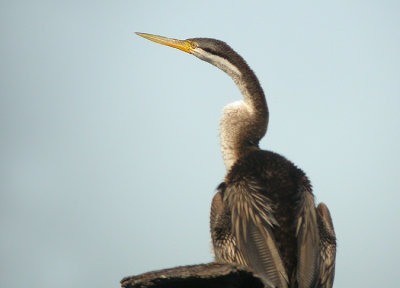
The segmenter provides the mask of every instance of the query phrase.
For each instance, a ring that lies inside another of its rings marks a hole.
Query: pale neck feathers
[[[244,101],[236,101],[224,107],[222,117],[220,121],[220,127],[221,149],[226,169],[228,172],[232,166],[239,158],[253,149],[258,149],[259,142],[266,132],[268,120],[268,110],[265,102],[265,98],[260,86],[258,93],[252,94],[248,84],[248,77],[242,77],[242,74],[230,75],[243,95]]]
[[[258,144],[260,140],[266,133],[268,121],[268,110],[264,93],[256,76],[241,56],[223,42],[217,41],[224,51],[225,56],[219,56],[222,54],[214,53],[214,54],[200,48],[196,49],[194,55],[201,59],[210,63],[227,73],[233,80],[238,87],[243,97],[243,101],[238,101],[228,105],[224,108],[222,117],[220,123],[221,148],[226,169],[229,171],[233,164],[244,154],[253,149],[258,149]],[[196,41],[204,41],[204,39],[196,39]]]

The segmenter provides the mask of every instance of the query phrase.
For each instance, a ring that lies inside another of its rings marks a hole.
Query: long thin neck
[[[221,148],[226,168],[229,171],[231,167],[239,158],[250,150],[254,149],[258,149],[258,144],[260,140],[266,133],[268,121],[268,109],[264,93],[256,76],[247,64],[244,59],[225,43],[215,39],[197,38],[191,39],[199,43],[203,48],[197,48],[193,54],[197,57],[214,65],[229,75],[238,87],[243,97],[244,102],[242,101],[230,104],[224,108],[223,115],[220,122]]]
[[[235,102],[225,107],[220,123],[221,139],[221,148],[226,168],[229,171],[232,165],[242,156],[252,149],[258,149],[258,143],[265,134],[267,129],[269,113],[264,93],[258,80],[254,73],[243,59],[239,56],[237,63],[232,63],[236,69],[222,69],[230,75],[238,87],[245,101]]]
[[[249,67],[245,61],[240,68],[240,75],[237,77],[232,77],[235,83],[238,87],[243,97],[245,104],[255,112],[260,113],[256,116],[260,118],[259,120],[266,124],[264,129],[268,128],[267,127],[269,114],[267,105],[264,93],[262,88],[254,72]],[[265,132],[260,136],[260,140],[264,136]],[[263,125],[260,123],[261,127]]]

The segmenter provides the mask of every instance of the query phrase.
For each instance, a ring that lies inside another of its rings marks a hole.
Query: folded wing
[[[334,230],[333,224],[330,213],[328,207],[324,203],[320,203],[317,208],[317,217],[320,235],[321,241],[320,239],[321,246],[320,255],[321,259],[320,268],[319,287],[324,288],[331,288],[333,285],[335,270],[336,246],[336,238]]]
[[[273,216],[269,199],[262,194],[262,189],[254,185],[247,184],[243,185],[232,185],[227,187],[224,196],[224,201],[228,206],[231,212],[232,228],[232,233],[235,237],[239,248],[248,266],[257,274],[262,278],[266,287],[288,287],[288,277],[275,240],[272,230],[278,224]]]
[[[299,288],[303,288],[318,287],[317,284],[320,266],[320,240],[318,228],[316,211],[313,194],[308,186],[300,186],[301,191],[300,195],[302,197],[299,204],[299,213],[297,219],[297,231],[296,231],[298,251],[298,259],[296,276],[298,285]]]

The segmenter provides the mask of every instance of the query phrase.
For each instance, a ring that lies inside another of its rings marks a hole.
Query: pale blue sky
[[[400,224],[399,197],[400,144],[400,4],[394,1],[251,1],[138,1],[0,1],[1,54],[0,77],[0,230],[0,287],[118,287],[122,277],[157,269],[212,261],[209,227],[209,207],[217,186],[225,173],[219,149],[218,122],[223,106],[240,98],[240,94],[229,77],[214,67],[188,54],[152,43],[135,35],[135,31],[151,33],[175,38],[210,37],[224,40],[243,56],[256,73],[265,90],[271,114],[268,133],[261,143],[261,147],[284,155],[305,171],[312,181],[317,200],[325,202],[331,210],[338,239],[336,287],[398,287]]]

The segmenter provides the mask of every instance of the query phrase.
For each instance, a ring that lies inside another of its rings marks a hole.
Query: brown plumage
[[[267,287],[313,287],[317,287],[321,262],[319,252],[319,234],[313,197],[310,184],[304,173],[289,161],[277,154],[268,151],[254,150],[243,156],[235,163],[225,178],[213,200],[211,211],[211,230],[216,260],[222,262],[238,263],[244,265],[249,266],[264,279]]]
[[[332,287],[333,285],[335,270],[336,248],[336,238],[332,221],[330,213],[327,207],[324,203],[320,203],[317,208],[317,216],[318,224],[320,235],[320,248],[321,262],[320,269],[318,286],[316,287],[327,288]]]
[[[327,206],[322,203],[316,208],[310,182],[303,172],[284,157],[272,152],[260,150],[258,145],[260,140],[266,133],[269,115],[265,96],[258,79],[242,57],[223,41],[206,38],[194,38],[182,41],[153,35],[138,33],[143,37],[156,42],[182,50],[212,64],[227,73],[239,88],[244,101],[236,102],[225,107],[220,124],[221,148],[227,173],[224,182],[218,187],[218,191],[213,200],[211,210],[211,231],[216,261],[241,264],[249,267],[262,278],[266,287],[332,287],[334,275],[336,244],[332,221]]]

